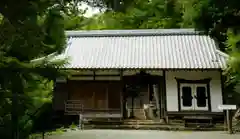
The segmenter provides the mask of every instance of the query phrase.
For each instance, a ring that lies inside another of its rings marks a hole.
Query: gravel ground
[[[73,131],[67,132],[61,135],[56,135],[45,138],[48,139],[240,139],[240,133],[238,133],[230,135],[225,132],[219,132],[215,131],[203,132],[179,131],[174,132],[172,131],[166,131],[146,130],[81,130],[83,131],[79,130],[77,131]]]

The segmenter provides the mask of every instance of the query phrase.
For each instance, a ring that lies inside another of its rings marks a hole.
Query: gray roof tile
[[[216,69],[225,68],[226,66],[227,55],[219,51],[214,40],[208,36],[202,34],[191,29],[150,29],[146,30],[113,30],[91,31],[70,31],[66,32],[68,39],[68,45],[64,53],[60,57],[70,57],[69,65],[68,63],[65,68],[74,68],[91,69],[102,68],[106,69],[110,68],[129,69],[137,68],[158,69]]]

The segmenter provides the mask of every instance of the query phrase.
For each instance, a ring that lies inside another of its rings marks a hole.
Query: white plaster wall
[[[166,85],[167,105],[167,111],[178,111],[178,97],[177,82],[175,78],[180,78],[188,80],[199,80],[209,78],[211,78],[210,85],[210,90],[211,104],[212,112],[220,112],[222,111],[218,109],[218,105],[221,104],[222,104],[222,99],[221,80],[220,71],[166,71]]]

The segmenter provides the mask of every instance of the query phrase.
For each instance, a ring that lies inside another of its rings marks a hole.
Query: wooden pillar
[[[155,97],[159,97],[157,98],[156,99],[157,102],[155,103],[158,103],[157,106],[158,104],[157,109],[157,113],[159,120],[161,117],[161,94],[160,87],[159,83],[158,83],[153,86],[156,90],[157,88],[157,92],[153,92],[156,93],[157,93]],[[156,91],[155,89],[154,91]]]
[[[147,84],[147,88],[148,98],[148,102],[149,104],[151,100],[152,102],[151,96],[152,98],[151,94],[152,96],[151,92],[151,88],[150,90],[151,84]]]
[[[109,103],[108,105],[109,100],[107,99],[109,99],[108,95],[109,91],[109,87],[110,83],[109,82],[106,86],[106,98],[105,105],[107,106],[104,106],[108,109],[106,110],[109,110]]]
[[[227,110],[227,118],[228,132],[229,134],[233,134],[232,123],[232,119],[231,110]]]
[[[93,79],[95,82],[96,78],[96,72],[97,71],[93,70]]]
[[[163,118],[164,114],[163,116],[163,105],[164,107],[163,102],[163,88],[161,87],[163,87],[162,83],[163,85],[162,80],[158,81],[161,82],[157,84],[158,88],[159,100],[159,102],[158,102],[160,106],[159,113],[160,114],[159,117],[160,119]]]
[[[125,103],[124,92],[125,94],[124,89],[125,85],[123,79],[123,70],[120,70],[120,80],[121,86],[120,99],[121,103],[120,101],[121,105],[121,111],[123,120],[125,117],[126,119],[126,112],[125,107],[126,101]]]
[[[160,89],[159,88],[160,98],[160,103],[159,101],[160,105],[160,110],[161,116],[159,117],[164,118],[165,116],[165,102],[164,87],[164,83],[163,78],[162,78],[159,85]]]
[[[65,86],[66,91],[65,89],[67,97],[66,100],[69,100],[71,96],[71,92],[69,88],[70,88],[71,81],[69,84],[69,79],[67,79],[66,82],[66,88]]]
[[[118,93],[120,93],[120,101],[119,99],[120,103],[120,106],[122,118],[123,118],[124,114],[123,116],[123,101],[122,90]]]
[[[92,95],[92,108],[95,109],[96,109],[95,96],[95,92],[93,92]]]
[[[162,114],[163,112],[162,116],[165,117],[167,123],[168,123],[167,108],[167,101],[166,86],[166,72],[167,71],[163,70],[163,74],[162,85],[162,106],[163,104],[162,109]]]

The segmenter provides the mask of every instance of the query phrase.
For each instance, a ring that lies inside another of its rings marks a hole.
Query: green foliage
[[[67,61],[53,59],[55,55],[61,53],[64,49],[66,44],[64,30],[121,29],[145,29],[195,27],[199,29],[203,29],[208,33],[216,38],[220,43],[220,49],[231,54],[227,71],[229,87],[231,88],[232,82],[239,81],[240,77],[239,26],[239,7],[237,1],[213,0],[112,0],[43,0],[39,1],[29,0],[24,0],[20,2],[16,0],[0,0],[0,84],[2,88],[0,95],[0,121],[3,125],[3,128],[0,127],[0,133],[2,138],[10,138],[11,128],[18,125],[20,129],[20,137],[25,138],[28,134],[32,132],[32,128],[36,126],[36,118],[40,118],[44,111],[46,111],[46,103],[50,105],[53,82],[51,81],[64,73],[57,69]],[[80,2],[86,2],[91,5],[107,9],[106,12],[87,18],[82,15],[86,12],[79,9]],[[19,99],[17,102],[17,111],[14,110],[12,102],[13,94],[19,94]],[[18,115],[14,117],[12,112]]]
[[[109,11],[117,11],[124,12],[130,5],[134,4],[136,0],[79,0],[85,2],[91,6],[96,7],[104,8],[108,10]]]
[[[230,55],[229,66],[229,72],[233,72],[233,76],[239,76],[239,61],[240,57],[239,48],[240,39],[239,34],[240,24],[239,26],[240,18],[240,8],[237,1],[231,0],[227,1],[223,0],[199,0],[197,10],[199,11],[197,15],[194,20],[196,25],[199,29],[203,29],[208,33],[217,39],[220,45],[220,49],[224,51],[227,51],[231,56]]]
[[[44,104],[49,103],[51,104],[52,92],[52,82],[39,78],[38,77],[39,81],[34,81],[28,82],[28,88],[27,86],[24,92],[26,92],[20,96],[21,100],[19,103],[18,108],[17,108],[19,112],[19,120],[20,134],[22,138],[27,136],[27,135],[31,133],[33,124],[34,124],[34,120],[41,114],[41,112],[45,111],[42,107]],[[1,118],[3,118],[3,129],[0,129],[0,133],[1,137],[5,137],[8,138],[11,132],[11,121],[11,100],[5,97],[5,100],[3,96],[3,98],[0,102],[1,103],[3,107],[0,108]]]
[[[225,71],[226,80],[225,84],[224,91],[226,95],[231,95],[232,99],[228,101],[232,103],[239,104],[239,99],[240,99],[239,95],[235,91],[235,85],[239,85],[240,77],[240,24],[239,26],[240,18],[240,7],[237,0],[232,0],[198,0],[195,8],[197,12],[194,16],[194,22],[195,26],[199,29],[205,30],[207,34],[209,34],[213,37],[217,39],[220,49],[224,51],[230,55],[228,62],[228,67]]]
[[[66,43],[64,29],[64,18],[62,17],[61,6],[58,1],[40,0],[42,1],[25,0],[20,2],[16,0],[0,1],[0,14],[2,15],[0,27],[0,84],[2,88],[0,103],[2,107],[0,107],[0,114],[2,121],[2,128],[0,128],[0,134],[1,138],[26,138],[31,133],[35,120],[44,108],[43,105],[51,101],[51,96],[53,84],[52,80],[63,74],[58,69],[65,61],[54,60],[53,56],[63,51]],[[11,136],[12,130],[16,135],[18,131],[18,135]],[[40,57],[45,57],[40,59],[34,60]]]
[[[82,29],[88,29],[86,30],[95,29],[144,29],[149,28],[147,29],[162,28],[179,28],[183,26],[183,17],[182,13],[183,11],[177,0],[172,0],[167,2],[164,0],[153,0],[149,1],[143,0],[134,0],[134,2],[130,4],[125,8],[124,12],[120,11],[114,12],[116,11],[107,11],[101,14],[95,16],[91,18],[91,19],[86,26],[82,27]],[[190,25],[184,24],[185,28],[186,27],[192,26]]]
[[[3,17],[0,13],[0,24],[1,24],[3,20]]]
[[[44,133],[44,135],[45,137],[55,135],[60,135],[64,133],[66,129],[65,130],[62,126],[61,128],[59,128],[53,131],[51,131]],[[43,137],[43,133],[36,133],[29,135],[28,139],[42,139]]]
[[[239,13],[240,9],[237,1],[233,0],[225,1],[227,0],[199,0],[198,3],[199,6],[196,7],[199,12],[198,13],[194,20],[196,24],[196,27],[203,29],[211,35],[215,37],[220,43],[220,50],[224,50],[226,47],[225,43],[227,39],[227,33],[228,29],[232,29],[235,34],[239,29],[239,25],[240,17]]]
[[[65,20],[64,23],[65,21],[64,26],[65,30],[74,30],[81,29],[81,27],[82,27],[86,24],[86,20],[87,20],[85,17],[81,16],[65,16],[64,19]]]
[[[240,8],[237,3],[237,1],[232,0],[227,1],[223,0],[134,0],[130,2],[126,5],[120,4],[121,0],[117,1],[111,0],[102,0],[98,6],[103,6],[107,7],[107,11],[94,16],[80,23],[86,24],[75,29],[91,30],[94,29],[100,30],[105,29],[143,29],[150,28],[148,29],[163,28],[190,28],[194,27],[199,30],[205,30],[207,34],[209,34],[216,39],[219,43],[220,50],[230,54],[228,65],[225,76],[229,76],[228,77],[225,88],[229,90],[228,92],[234,92],[234,87],[239,80],[240,73],[239,62],[240,57],[239,50],[240,48],[239,43],[239,30]],[[113,4],[118,4],[119,7]]]
[[[226,42],[226,43],[228,47],[227,47],[228,49],[227,50],[230,55],[229,61],[228,64],[229,62],[228,72],[232,73],[231,74],[231,76],[233,80],[233,82],[239,82],[240,80],[240,34],[234,34],[232,30],[228,30],[227,34],[228,38]]]
[[[77,124],[76,126],[74,123],[72,123],[69,128],[72,130],[76,129],[77,128]]]

